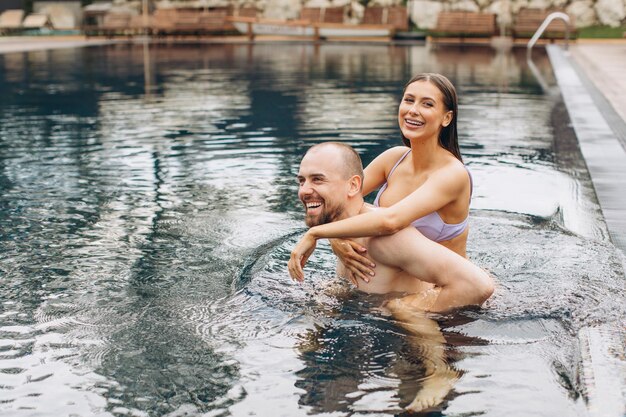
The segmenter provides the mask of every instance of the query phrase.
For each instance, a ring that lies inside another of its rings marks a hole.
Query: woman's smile
[[[419,133],[420,137],[424,136],[437,138],[446,118],[447,110],[445,107],[442,95],[438,88],[431,83],[426,81],[416,81],[408,86],[400,103],[398,115],[399,123],[405,137]]]
[[[417,128],[424,126],[424,122],[417,120],[405,118],[405,124],[410,128],[414,127]]]

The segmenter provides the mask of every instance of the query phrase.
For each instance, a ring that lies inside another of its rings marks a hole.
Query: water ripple
[[[489,48],[441,48],[319,44],[266,45],[120,44],[102,47],[0,55],[0,303],[0,412],[60,415],[237,415],[282,413],[290,416],[398,413],[422,385],[426,365],[435,363],[420,337],[409,338],[405,328],[380,310],[382,299],[356,293],[335,279],[333,255],[323,243],[307,266],[307,280],[301,285],[291,282],[284,267],[303,223],[295,176],[301,155],[310,144],[335,139],[355,146],[366,163],[388,147],[399,144],[396,108],[403,81],[420,71],[444,71],[459,88],[461,148],[476,181],[469,248],[473,259],[496,275],[499,289],[484,309],[439,318],[447,364],[464,375],[446,404],[450,413],[508,415],[519,413],[508,405],[524,403],[530,415],[578,415],[574,346],[578,329],[603,321],[614,322],[624,311],[620,300],[621,266],[604,228],[592,187],[575,153],[559,156],[552,115],[562,105],[541,93],[524,64],[524,52],[497,53]],[[550,82],[554,82],[546,56],[536,54],[537,65]]]

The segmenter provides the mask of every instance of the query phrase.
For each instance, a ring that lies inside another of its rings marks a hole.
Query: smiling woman
[[[458,107],[456,90],[450,81],[441,74],[424,73],[414,77],[406,84],[398,112],[398,121],[405,146],[400,146],[389,149],[373,160],[364,170],[363,192],[365,196],[380,187],[374,203],[382,209],[332,223],[319,224],[311,228],[304,239],[335,238],[339,239],[365,237],[393,234],[409,226],[413,226],[426,237],[465,257],[468,232],[469,205],[472,192],[472,179],[462,160],[459,148],[457,130]],[[333,249],[347,268],[352,279],[359,278],[367,282],[373,274],[372,261],[363,255],[365,248],[351,240],[333,240]],[[295,252],[296,257],[304,255]]]

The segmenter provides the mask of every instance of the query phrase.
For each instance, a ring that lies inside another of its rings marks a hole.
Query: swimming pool
[[[589,325],[616,322],[624,315],[624,304],[616,295],[624,288],[620,255],[610,243],[591,184],[559,97],[543,93],[519,51],[497,53],[489,48],[321,44],[193,45],[122,45],[0,55],[0,410],[6,415],[252,415],[267,416],[393,414],[401,410],[420,387],[426,357],[380,309],[379,298],[333,290],[333,256],[322,246],[311,262],[303,286],[289,281],[285,262],[303,224],[295,177],[300,157],[311,144],[337,139],[355,145],[367,163],[385,148],[399,143],[395,114],[402,83],[416,72],[435,71],[448,75],[460,91],[460,146],[476,181],[468,249],[471,258],[498,277],[497,292],[482,311],[471,310],[439,320],[450,365],[463,376],[435,415],[546,416],[585,416],[584,389],[580,381],[578,332]],[[550,86],[555,82],[545,54],[535,54],[535,62]]]

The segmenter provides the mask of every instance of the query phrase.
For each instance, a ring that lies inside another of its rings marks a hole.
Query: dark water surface
[[[609,243],[601,213],[558,95],[544,94],[518,51],[499,53],[489,49],[335,45],[126,45],[0,55],[0,415],[207,416],[394,415],[409,403],[421,385],[427,353],[416,350],[403,330],[380,309],[380,300],[336,288],[333,257],[324,244],[312,259],[304,285],[293,285],[285,270],[289,252],[304,227],[295,178],[300,157],[311,144],[333,139],[355,145],[367,163],[385,149],[399,143],[396,112],[402,85],[414,72],[443,72],[456,84],[461,100],[459,126],[463,153],[475,179],[469,250],[471,258],[497,276],[498,291],[482,310],[471,310],[439,319],[450,366],[462,375],[451,394],[429,415],[472,416],[585,416],[579,373],[578,331],[584,327],[619,320],[624,314],[622,265],[616,249]],[[550,86],[555,83],[546,57],[538,52],[534,61]]]

